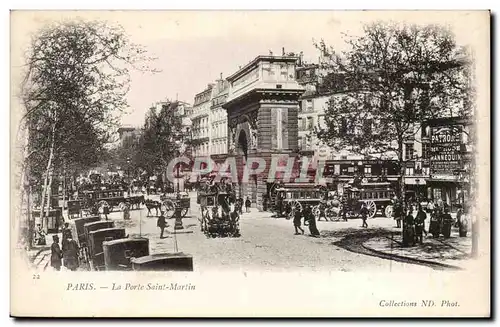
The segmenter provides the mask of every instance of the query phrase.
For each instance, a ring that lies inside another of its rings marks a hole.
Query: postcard
[[[11,11],[11,121],[11,280],[11,315],[17,317],[487,317],[491,316],[490,176],[490,11]]]

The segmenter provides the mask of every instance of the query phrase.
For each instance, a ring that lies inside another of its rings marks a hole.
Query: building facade
[[[211,132],[212,128],[210,120],[212,90],[214,86],[213,84],[208,84],[207,88],[201,92],[195,95],[194,101],[190,116],[191,124],[192,145],[193,149],[193,156],[209,156],[211,153]]]
[[[213,88],[210,111],[211,135],[210,139],[211,145],[211,155],[225,155],[228,151],[228,136],[227,112],[222,106],[227,100],[229,89],[229,83],[221,78],[217,82]]]

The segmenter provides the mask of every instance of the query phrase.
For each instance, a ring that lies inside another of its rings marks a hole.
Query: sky
[[[122,123],[141,126],[146,112],[154,102],[169,99],[178,99],[193,104],[194,95],[204,90],[208,83],[214,82],[222,74],[224,78],[233,73],[259,55],[268,55],[270,50],[276,55],[281,54],[283,46],[286,52],[298,52],[303,51],[305,60],[311,62],[317,61],[319,54],[313,44],[313,40],[325,39],[326,43],[340,50],[345,49],[342,33],[353,35],[361,35],[363,24],[378,20],[415,22],[421,24],[437,23],[447,25],[457,33],[458,44],[468,44],[484,36],[477,30],[469,28],[483,17],[465,12],[416,12],[330,11],[140,11],[40,12],[14,12],[11,17],[11,63],[14,72],[22,63],[22,54],[29,41],[30,34],[45,24],[52,21],[79,19],[104,20],[112,24],[121,24],[133,42],[143,45],[150,55],[158,58],[153,66],[162,70],[157,74],[133,72],[129,93],[127,97],[130,106],[129,113],[122,117]],[[16,79],[14,74],[10,80]]]

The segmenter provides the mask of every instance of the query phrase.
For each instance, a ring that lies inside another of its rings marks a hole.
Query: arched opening
[[[246,133],[244,130],[241,130],[238,137],[238,149],[243,152],[243,154],[245,158],[246,161],[248,157],[248,141]]]

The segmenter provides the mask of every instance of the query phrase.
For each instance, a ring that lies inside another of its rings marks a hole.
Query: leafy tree
[[[319,92],[332,94],[325,115],[325,127],[317,130],[317,136],[336,150],[347,149],[354,153],[382,157],[396,157],[400,168],[404,160],[403,151],[404,141],[418,132],[420,124],[427,119],[446,116],[470,115],[469,107],[463,105],[470,95],[468,91],[468,59],[466,49],[457,46],[453,35],[442,27],[430,25],[426,26],[391,24],[377,22],[365,26],[363,35],[359,37],[346,37],[348,50],[338,53],[322,41],[316,45],[325,58],[321,68],[326,71]],[[402,196],[404,183],[401,174],[400,183],[400,191]]]
[[[181,148],[183,139],[182,122],[181,118],[177,111],[179,104],[178,102],[165,102],[158,111],[154,106],[146,115],[142,134],[139,142],[138,151],[136,154],[136,164],[147,172],[149,176],[160,174],[164,172],[170,160],[177,156]]]
[[[90,167],[100,161],[104,153],[104,144],[110,140],[110,131],[116,125],[120,113],[127,108],[126,96],[130,79],[130,70],[137,69],[151,71],[148,64],[153,58],[147,57],[144,50],[139,46],[130,42],[122,29],[103,22],[73,21],[52,24],[38,31],[33,37],[26,55],[26,69],[21,88],[21,99],[26,111],[22,122],[27,132],[27,152],[25,161],[29,174],[43,181],[43,186],[37,185],[42,194],[41,198],[42,218],[45,214],[45,205],[46,198],[50,199],[50,190],[54,172],[64,166]]]

